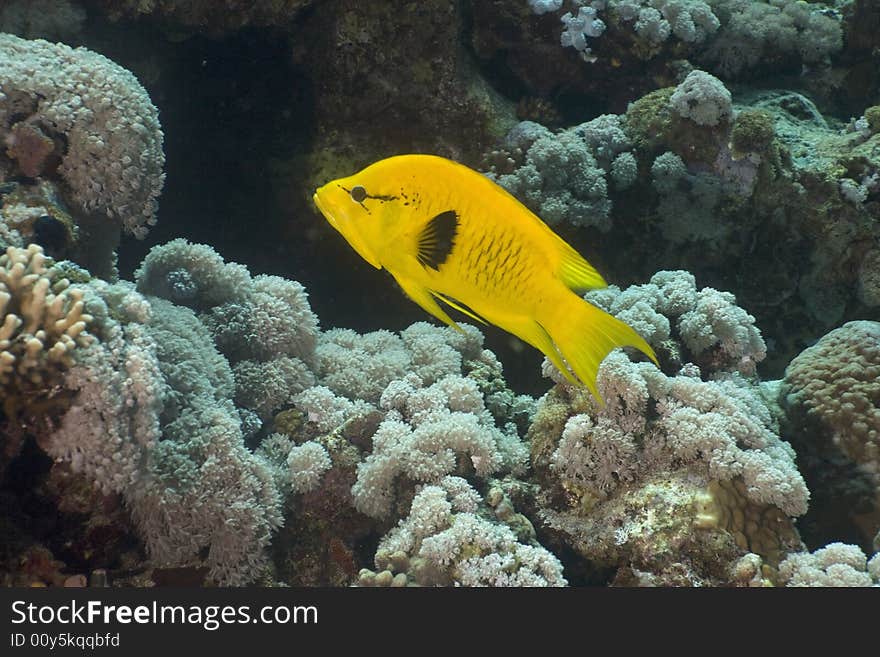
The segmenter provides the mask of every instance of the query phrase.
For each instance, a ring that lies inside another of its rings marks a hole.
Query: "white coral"
[[[315,489],[320,483],[322,477],[326,471],[330,469],[332,463],[329,455],[324,447],[318,443],[309,441],[304,444],[292,447],[287,458],[290,480],[293,490],[298,493],[304,493]]]
[[[744,482],[746,495],[756,503],[774,505],[790,516],[804,515],[810,495],[794,461],[795,454],[790,445],[780,439],[775,417],[758,387],[750,384],[737,374],[707,382],[692,376],[667,376],[648,363],[633,363],[621,352],[611,353],[599,367],[598,382],[607,405],[602,409],[569,417],[550,463],[562,481],[602,498],[620,485],[680,467],[687,467],[709,480],[728,481],[739,478]]]
[[[482,518],[473,511],[463,509],[459,501],[463,495],[469,504],[478,502],[479,497],[472,488],[466,495],[460,482],[450,485],[447,478],[438,486],[425,486],[414,497],[409,516],[404,519],[381,540],[377,554],[390,554],[399,551],[418,558],[414,567],[416,580],[423,579],[422,584],[451,584],[463,586],[565,586],[561,562],[542,546],[521,544],[509,527]],[[459,492],[451,501],[446,490],[451,487]]]
[[[696,302],[691,310],[681,315],[678,324],[682,339],[693,354],[699,355],[713,347],[719,347],[725,361],[744,374],[754,374],[756,365],[766,357],[766,345],[754,322],[755,318],[738,306],[734,294],[705,288],[696,295]]]
[[[868,567],[867,558],[858,546],[836,542],[819,549],[812,553],[798,553],[789,555],[779,566],[779,574],[782,581],[789,587],[867,587],[880,585],[875,576],[873,565],[877,558],[872,559],[872,568]]]
[[[746,375],[754,375],[756,364],[766,357],[766,345],[755,323],[755,318],[737,305],[733,294],[706,287],[698,292],[693,275],[685,271],[658,271],[647,284],[632,286],[623,291],[613,286],[588,293],[584,298],[628,323],[656,348],[671,335],[674,326],[680,338],[693,357],[710,366],[711,371],[737,371]]]
[[[670,98],[670,104],[673,112],[702,126],[715,126],[722,122],[729,120],[732,115],[732,101],[731,94],[719,79],[703,71],[693,70],[676,89]]]
[[[448,376],[425,388],[418,376],[411,375],[405,379],[391,383],[382,396],[381,405],[388,413],[373,437],[373,452],[358,466],[358,478],[352,489],[355,505],[363,513],[376,517],[385,517],[389,514],[394,495],[393,484],[401,474],[414,481],[435,484],[455,470],[464,454],[477,476],[484,478],[502,469],[515,472],[522,471],[528,458],[528,449],[518,438],[514,427],[497,428],[491,415],[484,407],[481,395],[472,381],[459,376]]]

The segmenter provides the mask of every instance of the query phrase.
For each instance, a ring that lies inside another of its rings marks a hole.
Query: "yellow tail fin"
[[[538,318],[538,322],[545,330],[578,379],[589,389],[600,405],[604,407],[604,401],[598,393],[596,382],[597,373],[602,360],[616,347],[630,346],[640,350],[659,366],[656,356],[647,342],[628,325],[582,299],[577,295],[566,290],[564,298],[558,299],[559,303],[548,308],[547,316]],[[562,371],[569,378],[569,373]]]

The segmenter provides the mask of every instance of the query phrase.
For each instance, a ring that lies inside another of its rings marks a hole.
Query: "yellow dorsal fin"
[[[439,293],[431,291],[433,295],[451,307],[473,319],[483,324],[488,324],[488,322],[464,306],[448,297]]]
[[[599,273],[574,249],[560,238],[558,238],[560,259],[558,275],[560,279],[566,286],[575,291],[582,291],[607,287],[607,284]]]

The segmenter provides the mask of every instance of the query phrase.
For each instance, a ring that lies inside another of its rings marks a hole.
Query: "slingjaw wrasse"
[[[606,287],[605,281],[591,265],[520,202],[488,178],[456,162],[430,155],[404,155],[384,159],[349,177],[332,181],[315,191],[314,202],[329,222],[369,264],[389,271],[407,295],[433,316],[452,326],[457,326],[439,303],[452,307],[476,320],[499,326],[540,350],[572,382],[585,384],[601,404],[595,380],[601,360],[615,347],[633,346],[657,362],[651,347],[632,328],[582,299],[575,291]]]

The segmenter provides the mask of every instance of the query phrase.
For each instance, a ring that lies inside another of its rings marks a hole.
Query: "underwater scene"
[[[6,587],[436,587],[753,587],[880,586],[880,1],[861,0],[0,0],[0,584]]]

